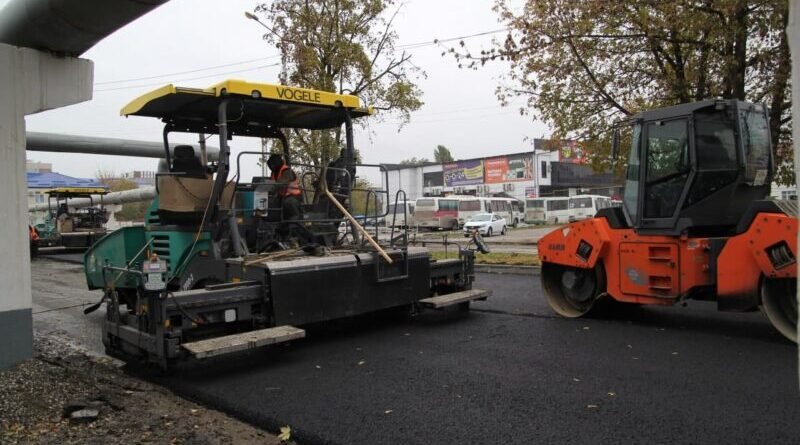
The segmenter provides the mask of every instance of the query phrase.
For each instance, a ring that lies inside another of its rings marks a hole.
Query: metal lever
[[[348,212],[328,189],[326,181],[321,180],[322,190],[331,202],[339,209],[367,240],[390,265],[394,262],[385,251],[372,237],[367,230],[362,227],[360,223]],[[327,168],[325,168],[322,173],[321,178],[326,178]]]

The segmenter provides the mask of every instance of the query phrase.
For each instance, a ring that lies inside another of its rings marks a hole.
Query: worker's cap
[[[272,169],[279,167],[284,164],[283,158],[281,154],[273,153],[275,154],[271,154],[267,160],[267,165]]]

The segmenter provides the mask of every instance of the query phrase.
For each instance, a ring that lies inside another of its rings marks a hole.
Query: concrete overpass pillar
[[[797,190],[800,197],[800,94],[798,94],[798,85],[800,85],[800,5],[793,1],[789,3],[789,17],[786,31],[792,60],[792,75],[791,79],[792,85],[792,131],[795,179]],[[798,361],[800,361],[800,343],[798,343]],[[800,304],[800,290],[799,288],[797,298]],[[798,233],[798,242],[800,242],[800,233]],[[800,379],[800,368],[798,368],[798,375]],[[800,323],[797,328],[800,334]],[[798,264],[798,272],[800,272],[800,264]]]
[[[90,100],[92,96],[93,64],[90,60],[56,56],[40,51],[0,43],[0,228],[3,232],[0,252],[0,368],[7,367],[31,356],[32,350],[32,306],[28,230],[27,193],[25,162],[26,156],[25,123],[24,119],[26,115]]]

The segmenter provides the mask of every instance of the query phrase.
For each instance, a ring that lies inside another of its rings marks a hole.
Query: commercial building
[[[124,173],[117,179],[121,179],[128,180],[135,182],[139,187],[148,186],[155,186],[156,171],[145,171],[135,170],[130,172]]]
[[[791,200],[797,200],[797,187],[794,185],[787,186],[785,185],[780,185],[774,181],[771,187],[771,191],[770,196],[776,199]]]
[[[45,173],[52,172],[52,164],[44,162],[40,162],[36,161],[26,160],[26,172],[31,173]]]
[[[485,196],[507,196],[522,200],[527,197],[550,196],[567,196],[586,193],[597,194],[616,197],[621,194],[622,180],[607,172],[597,172],[587,165],[585,157],[574,141],[558,142],[542,139],[534,139],[534,151],[460,160],[450,163],[426,163],[413,165],[395,164],[387,165],[389,182],[388,187],[391,194],[402,188],[410,201],[425,196],[440,196],[450,194]]]

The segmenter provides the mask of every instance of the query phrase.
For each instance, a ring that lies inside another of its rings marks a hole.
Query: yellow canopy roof
[[[58,188],[52,189],[46,193],[54,195],[75,195],[98,194],[103,194],[108,193],[106,189],[102,187],[62,187]]]
[[[174,124],[178,130],[191,131],[207,130],[212,134],[218,119],[218,109],[223,100],[229,99],[228,116],[229,120],[247,121],[279,128],[297,128],[318,129],[339,127],[344,121],[343,109],[348,109],[353,118],[370,115],[371,110],[361,107],[358,97],[289,86],[233,80],[228,80],[204,89],[178,87],[170,84],[145,94],[133,100],[120,111],[123,116],[133,115],[155,117]],[[236,133],[248,133],[241,127]]]

